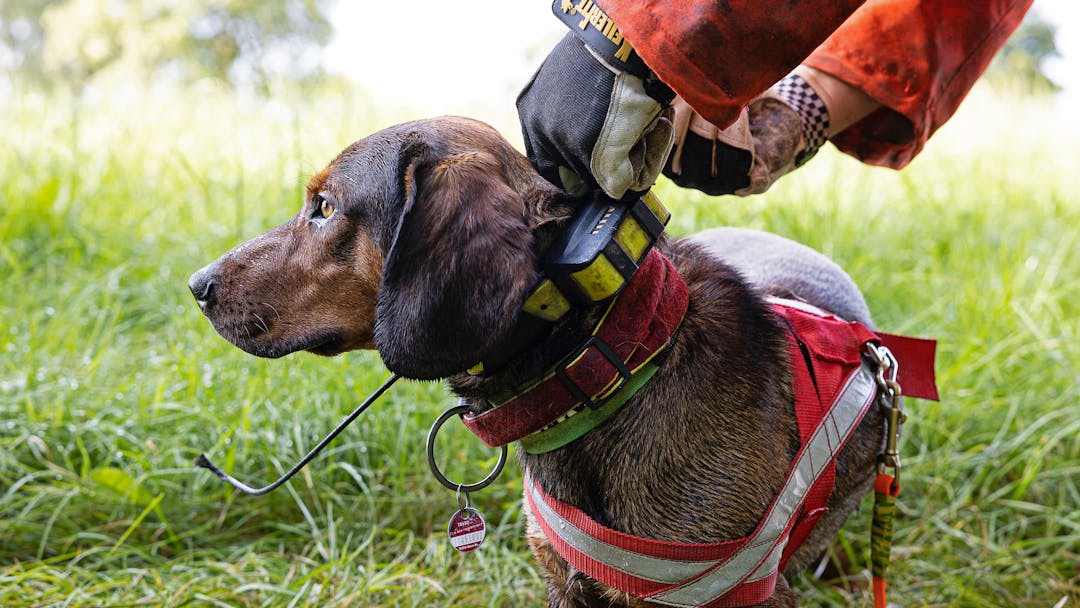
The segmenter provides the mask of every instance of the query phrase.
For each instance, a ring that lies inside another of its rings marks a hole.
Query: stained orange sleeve
[[[602,0],[598,4],[605,10],[649,67],[701,115],[714,124],[723,127],[734,121],[745,104],[786,75],[850,16],[863,0],[811,1],[807,0]]]
[[[723,127],[733,121],[741,107],[776,82],[801,62],[832,75],[864,91],[884,106],[832,139],[840,149],[868,163],[901,168],[922,150],[928,138],[950,117],[996,53],[1019,24],[1033,0],[872,0],[868,2],[793,0],[604,0],[600,3],[651,69],[707,120]]]
[[[857,87],[882,104],[881,108],[831,139],[837,147],[867,163],[897,168],[905,166],[920,152],[931,135],[948,120],[997,52],[1020,23],[1033,0],[984,0],[964,2],[941,0],[870,0],[803,62]]]

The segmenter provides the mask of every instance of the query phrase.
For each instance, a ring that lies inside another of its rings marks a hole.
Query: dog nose
[[[201,309],[205,310],[206,306],[215,300],[218,283],[215,270],[212,264],[195,272],[189,279],[188,285],[191,292]]]

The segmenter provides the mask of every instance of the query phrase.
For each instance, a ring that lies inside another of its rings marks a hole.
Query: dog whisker
[[[280,313],[279,312],[274,306],[267,302],[261,302],[259,303],[269,308],[275,313],[276,319],[276,320],[280,321],[281,317]]]
[[[269,329],[267,325],[262,317],[256,313],[252,313],[252,315],[256,321],[257,326],[259,327],[261,331],[265,333],[269,333]]]

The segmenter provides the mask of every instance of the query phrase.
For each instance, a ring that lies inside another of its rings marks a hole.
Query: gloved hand
[[[824,142],[829,126],[825,105],[800,76],[789,76],[771,90],[752,101],[733,124],[723,130],[710,123],[678,97],[673,104],[674,112],[675,148],[663,173],[680,186],[697,189],[711,195],[734,194],[742,196],[764,192],[779,178],[809,160]]]
[[[571,193],[581,195],[598,187],[614,199],[631,198],[650,188],[661,173],[672,145],[672,125],[665,111],[674,95],[669,88],[650,74],[643,78],[612,66],[591,50],[575,34],[569,33],[557,44],[518,97],[517,104],[527,154],[540,173],[549,181]]]

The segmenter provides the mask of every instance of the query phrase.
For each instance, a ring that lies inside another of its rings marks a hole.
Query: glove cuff
[[[796,111],[802,121],[802,131],[805,148],[795,156],[795,168],[803,165],[814,156],[827,139],[829,131],[829,113],[824,101],[810,84],[799,74],[790,74],[776,84],[771,90],[775,95]]]
[[[602,8],[592,0],[553,0],[552,11],[597,56],[602,59],[614,70],[628,72],[644,80],[649,80],[652,74],[649,68],[633,49],[629,41],[624,38],[616,25]]]

